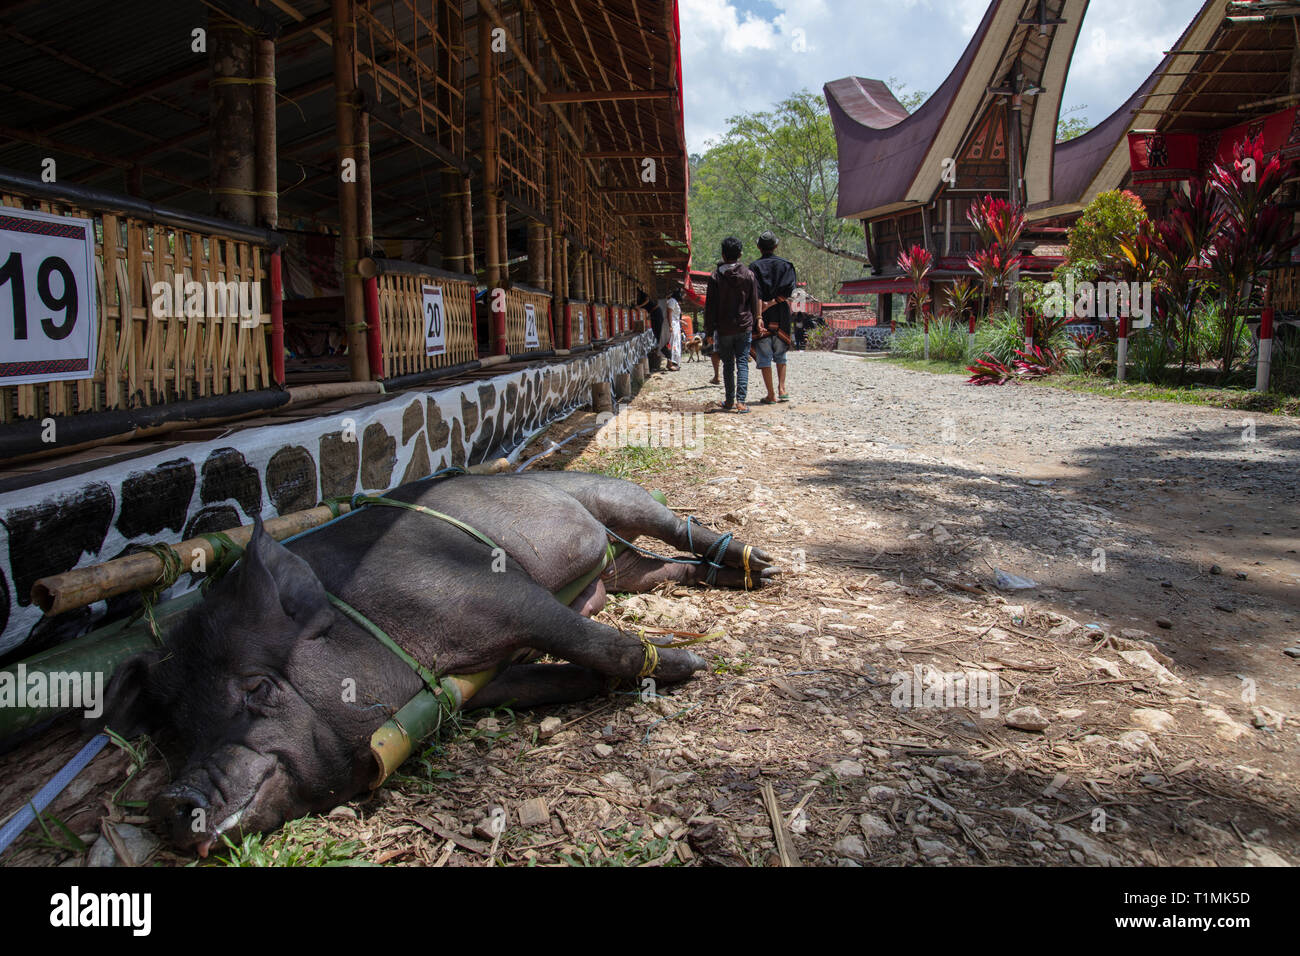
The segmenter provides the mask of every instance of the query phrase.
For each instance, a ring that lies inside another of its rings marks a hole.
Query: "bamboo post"
[[[354,152],[357,162],[358,243],[358,259],[374,255],[373,205],[369,121],[369,114],[364,110],[358,109],[354,111],[356,124]]]
[[[211,191],[213,195],[213,212],[217,216],[250,226],[255,220],[256,163],[255,158],[254,107],[252,92],[253,55],[251,37],[243,27],[224,15],[214,11],[209,14],[208,29],[211,78],[209,86]]]
[[[440,203],[443,215],[442,265],[444,269],[460,273],[469,271],[465,260],[464,243],[465,239],[462,218],[464,210],[461,193],[461,178],[457,170],[444,170],[440,177]]]
[[[503,284],[503,266],[506,256],[504,231],[501,227],[502,207],[499,173],[499,126],[496,84],[496,63],[491,47],[491,34],[486,18],[478,22],[478,69],[482,134],[483,169],[486,246],[486,282],[492,319],[491,340],[493,354],[508,354],[504,296],[497,291]]]
[[[527,223],[529,269],[529,284],[537,288],[544,288],[547,282],[545,274],[545,246],[544,227],[542,223],[531,220]]]
[[[276,115],[276,48],[274,39],[259,37],[256,42],[254,86],[256,173],[256,217],[258,222],[267,229],[275,230],[278,226],[277,120]]]
[[[472,183],[470,176],[463,176],[461,183],[461,200],[462,206],[461,223],[464,237],[463,241],[464,273],[471,275],[476,275],[476,262],[473,228]]]
[[[339,182],[340,237],[344,299],[344,319],[348,346],[350,374],[352,381],[368,381],[369,375],[363,288],[357,265],[359,257],[358,225],[359,205],[355,142],[355,24],[350,0],[332,0],[332,38],[336,103],[336,135],[338,148]]]

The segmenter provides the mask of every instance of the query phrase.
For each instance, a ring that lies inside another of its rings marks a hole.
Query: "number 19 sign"
[[[425,341],[426,347],[426,356],[442,355],[446,353],[445,314],[442,288],[437,286],[426,285],[422,286],[423,316],[426,333]]]
[[[53,215],[0,206],[0,385],[91,378],[95,372],[98,319],[96,295],[93,224],[91,220]]]

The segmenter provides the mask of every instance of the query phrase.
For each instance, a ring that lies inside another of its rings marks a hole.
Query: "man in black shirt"
[[[795,269],[791,262],[775,255],[775,251],[778,241],[773,233],[766,231],[757,238],[761,257],[749,266],[757,280],[763,304],[762,316],[754,348],[757,368],[761,371],[768,396],[761,400],[765,404],[789,401],[786,390],[786,353],[792,343],[792,317],[788,300],[793,295],[797,279]],[[773,390],[772,364],[777,366],[779,397]]]

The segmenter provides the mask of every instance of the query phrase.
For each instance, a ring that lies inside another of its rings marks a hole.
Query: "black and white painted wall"
[[[644,357],[651,345],[649,333],[595,352],[503,374],[494,378],[428,392],[410,391],[347,412],[290,423],[242,430],[220,439],[186,445],[0,495],[0,661],[23,657],[89,628],[108,609],[102,604],[47,621],[30,600],[31,585],[42,577],[109,560],[142,545],[160,541],[173,542],[250,523],[256,514],[266,518],[311,507],[328,497],[386,490],[451,465],[474,464],[512,452],[532,433],[589,402],[591,385],[628,371]],[[168,596],[176,596],[194,586],[190,575],[183,575]]]

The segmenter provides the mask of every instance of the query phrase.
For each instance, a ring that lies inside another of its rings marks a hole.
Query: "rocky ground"
[[[1295,420],[1173,404],[1122,401],[1028,385],[983,388],[869,359],[801,352],[791,364],[792,403],[693,417],[721,399],[705,362],[651,378],[629,408],[704,429],[697,448],[615,449],[582,436],[536,466],[604,469],[668,491],[671,505],[775,554],[786,572],[775,586],[751,593],[681,588],[614,599],[600,617],[614,625],[717,636],[704,647],[712,670],[680,686],[644,688],[538,713],[467,714],[460,734],[436,743],[372,798],[243,846],[232,858],[245,862],[369,861],[414,864],[864,865],[869,864],[1287,865],[1299,861],[1300,569],[1300,425]],[[74,799],[105,805],[126,774],[127,754],[97,760],[104,769]],[[54,852],[45,840],[11,853],[15,862],[80,862],[80,855]],[[112,837],[150,840],[118,800]],[[572,418],[529,452],[586,426],[590,415]],[[157,763],[123,791],[146,790]]]

